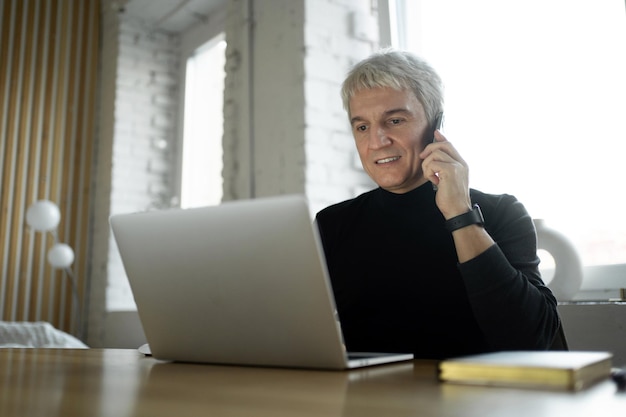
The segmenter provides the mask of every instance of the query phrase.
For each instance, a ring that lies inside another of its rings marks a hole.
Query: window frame
[[[379,4],[381,11],[379,19],[381,20],[380,31],[380,47],[392,46],[401,49],[409,49],[407,38],[405,31],[406,25],[403,20],[407,15],[405,6],[407,0],[383,0]],[[592,292],[597,295],[599,288],[611,289],[610,294],[615,297],[615,290],[625,286],[624,279],[626,275],[626,263],[611,263],[609,264],[595,264],[583,265],[583,283],[581,287],[581,294],[579,298],[585,297],[585,292],[589,293]],[[413,50],[419,50],[423,39],[418,33],[412,40]],[[422,7],[422,0],[411,0],[411,5],[419,11]],[[624,25],[626,25],[626,12],[624,15]],[[394,33],[397,29],[400,33]]]

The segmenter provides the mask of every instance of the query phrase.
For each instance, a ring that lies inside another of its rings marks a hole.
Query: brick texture
[[[226,53],[226,88],[224,100],[224,200],[294,193],[306,193],[311,205],[311,215],[327,205],[354,196],[373,185],[361,169],[339,95],[340,84],[351,65],[377,48],[376,1],[369,0],[229,0],[225,28],[228,45]],[[96,183],[97,191],[88,343],[96,348],[102,344],[105,318],[108,311],[134,309],[134,302],[117,250],[109,231],[108,218],[111,214],[169,207],[176,204],[179,113],[181,36],[151,30],[117,12],[106,0],[103,4],[102,96],[99,124],[99,144]]]

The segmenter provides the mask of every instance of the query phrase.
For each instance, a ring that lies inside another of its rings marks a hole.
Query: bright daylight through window
[[[222,185],[223,151],[222,147],[223,125],[223,99],[225,72],[224,68],[226,43],[222,34],[198,48],[187,61],[185,81],[184,130],[181,189],[181,207],[186,208],[220,204],[222,197]]]
[[[471,186],[487,192],[513,194],[525,205],[533,218],[543,218],[548,226],[563,233],[573,242],[585,265],[626,263],[626,50],[626,16],[624,0],[531,0],[514,2],[498,0],[396,0],[391,10],[392,16],[399,16],[395,26],[400,45],[426,58],[442,76],[445,86],[445,120],[443,132],[455,145],[470,165]]]

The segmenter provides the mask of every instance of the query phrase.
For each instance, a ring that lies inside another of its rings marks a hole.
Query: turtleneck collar
[[[435,201],[435,192],[433,189],[431,181],[426,183],[406,193],[400,194],[390,192],[379,187],[375,192],[377,196],[376,200],[383,208],[396,211],[411,210],[411,211],[436,208]]]

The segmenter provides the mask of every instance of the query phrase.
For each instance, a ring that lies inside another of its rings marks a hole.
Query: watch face
[[[476,202],[473,206],[473,212],[475,212],[478,217],[478,224],[484,225],[484,218],[482,212],[479,205]]]

